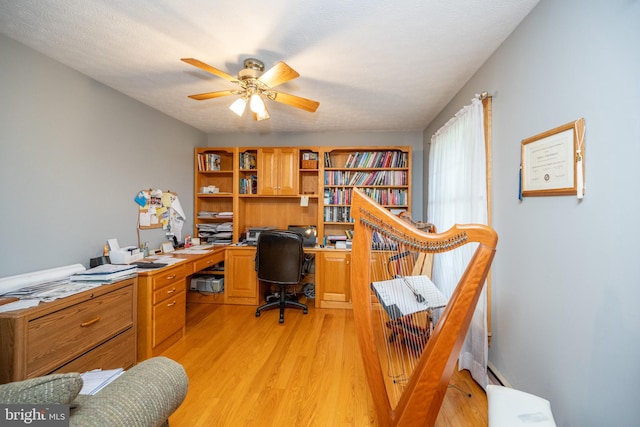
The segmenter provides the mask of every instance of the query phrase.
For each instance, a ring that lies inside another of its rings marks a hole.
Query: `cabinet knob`
[[[175,300],[173,301],[172,302],[167,304],[167,307],[171,307],[176,305],[176,301]]]
[[[175,278],[176,276],[177,275],[173,274],[166,277],[167,280],[171,280]]]
[[[175,292],[176,290],[175,286],[174,288],[171,288],[173,289],[167,291],[167,294],[171,294]]]

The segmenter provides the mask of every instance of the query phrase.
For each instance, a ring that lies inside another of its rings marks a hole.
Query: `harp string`
[[[431,277],[431,262],[425,263],[425,249],[429,248],[433,251],[438,251],[451,246],[454,242],[442,242],[438,245],[411,237],[393,228],[367,211],[366,218],[362,219],[370,251],[370,275],[372,286],[371,311],[375,326],[374,331],[381,369],[386,373],[385,383],[391,406],[395,407],[399,401],[433,330],[434,306],[443,306],[442,300],[435,304],[427,299],[423,290],[418,288],[419,276]],[[398,313],[404,311],[406,307],[413,307],[418,310],[404,316]],[[391,307],[390,301],[396,308]]]

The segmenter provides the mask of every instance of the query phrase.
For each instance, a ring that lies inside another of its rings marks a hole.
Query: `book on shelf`
[[[203,153],[198,155],[198,167],[199,171],[203,172],[210,171],[221,171],[221,158],[219,154],[211,153]]]
[[[240,169],[251,170],[256,169],[256,154],[251,152],[241,152],[239,158],[240,156]]]

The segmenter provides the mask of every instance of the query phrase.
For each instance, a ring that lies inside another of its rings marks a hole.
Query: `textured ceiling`
[[[155,0],[0,0],[0,32],[92,78],[164,113],[208,133],[225,132],[405,131],[423,130],[531,10],[539,0],[273,0],[269,1]],[[236,96],[200,101],[189,100],[186,95],[235,88],[233,84],[179,61],[183,57],[193,57],[235,76],[248,56],[263,60],[267,69],[282,60],[300,73],[301,77],[277,87],[280,91],[319,101],[321,105],[314,114],[271,101],[266,101],[272,118],[261,122],[250,121],[249,113],[239,119],[228,108]]]

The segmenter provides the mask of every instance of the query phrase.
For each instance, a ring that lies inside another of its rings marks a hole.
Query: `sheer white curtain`
[[[427,220],[435,224],[438,231],[445,231],[455,224],[487,224],[486,151],[485,146],[482,102],[475,97],[470,105],[464,107],[432,137],[429,155],[429,166]],[[473,317],[459,360],[459,369],[469,369],[473,378],[485,389],[488,382],[487,371],[488,347],[487,337],[486,292],[485,286]],[[461,248],[434,256],[433,280],[446,296],[450,296],[470,259],[476,247],[472,245],[466,245]]]

